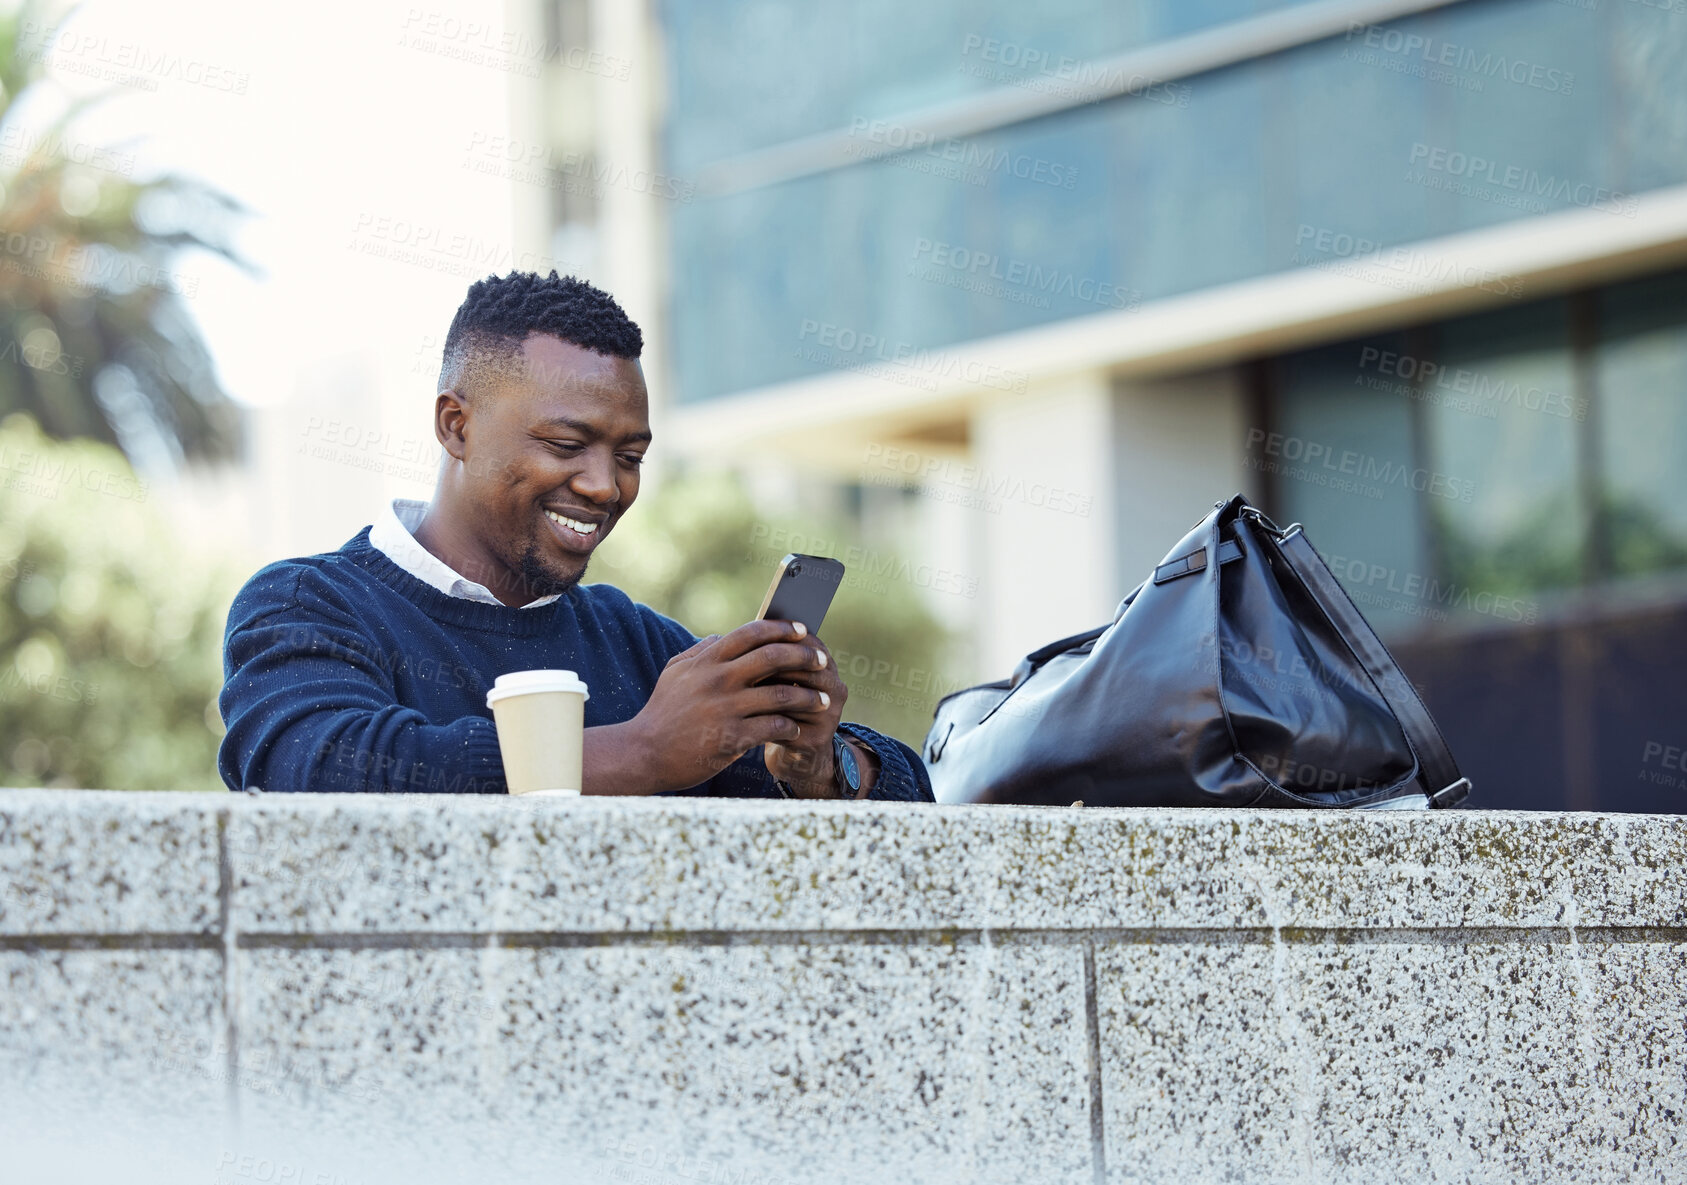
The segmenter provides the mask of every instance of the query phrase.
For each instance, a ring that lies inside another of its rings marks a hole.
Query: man
[[[226,633],[220,771],[231,789],[505,793],[501,757],[485,694],[498,674],[525,669],[575,669],[589,686],[584,739],[584,793],[874,798],[931,801],[930,783],[917,753],[863,726],[838,723],[848,691],[822,643],[794,624],[762,620],[704,640],[610,586],[580,584],[592,552],[634,503],[644,454],[651,443],[640,331],[611,297],[588,283],[551,273],[490,277],[471,286],[448,331],[433,428],[446,453],[431,504],[400,501],[338,551],[269,565],[248,582],[232,605]]]

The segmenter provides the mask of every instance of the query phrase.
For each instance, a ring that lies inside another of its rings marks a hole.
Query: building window
[[[1598,320],[1598,345],[1592,371],[1597,398],[1596,438],[1589,447],[1596,461],[1604,564],[1612,577],[1637,577],[1687,567],[1687,271],[1608,289],[1593,302]]]
[[[1249,433],[1248,465],[1262,475],[1268,502],[1286,517],[1302,521],[1374,624],[1393,635],[1484,616],[1519,622],[1512,602],[1547,608],[1592,587],[1687,572],[1687,272],[1676,272],[1597,290],[1379,335],[1273,359],[1259,368],[1263,426]]]

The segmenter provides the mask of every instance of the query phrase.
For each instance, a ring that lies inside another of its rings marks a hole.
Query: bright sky
[[[109,87],[120,97],[84,120],[81,138],[105,143],[137,138],[135,176],[172,168],[202,178],[245,202],[254,213],[239,241],[264,274],[255,279],[203,257],[184,267],[201,281],[190,301],[231,393],[249,403],[276,403],[291,396],[295,365],[314,357],[396,351],[408,370],[423,326],[443,328],[467,285],[463,277],[359,254],[360,245],[419,246],[421,227],[439,228],[434,243],[472,236],[489,253],[513,252],[510,183],[463,168],[473,137],[507,134],[511,104],[508,72],[445,55],[486,44],[470,34],[427,36],[430,13],[440,17],[436,32],[479,23],[495,35],[504,28],[502,3],[426,5],[307,0],[282,7],[251,8],[215,0],[92,0],[73,15],[50,55],[54,75],[79,91]],[[424,246],[421,255],[440,265],[448,256]]]
[[[211,183],[251,209],[237,242],[262,274],[253,277],[202,253],[181,262],[190,304],[228,392],[254,409],[252,462],[244,495],[258,510],[229,512],[239,524],[256,518],[252,540],[265,551],[336,546],[390,494],[425,495],[436,453],[428,421],[441,338],[470,281],[491,272],[570,266],[545,254],[542,190],[468,168],[492,138],[510,136],[513,111],[524,128],[538,117],[537,62],[498,47],[506,33],[533,46],[543,32],[510,24],[503,0],[421,0],[415,3],[306,0],[284,6],[231,5],[224,0],[89,0],[69,18],[48,54],[52,76],[76,94],[104,89],[116,96],[79,122],[72,140],[133,150],[136,179],[172,169]],[[363,437],[386,431],[400,444],[373,449],[353,436],[331,440],[324,460],[318,426],[343,406]],[[371,457],[403,446],[402,476],[366,472]],[[510,0],[509,13],[537,14],[537,5]],[[518,208],[527,212],[524,234],[515,230]]]

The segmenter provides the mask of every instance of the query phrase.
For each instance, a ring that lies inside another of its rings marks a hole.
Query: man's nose
[[[567,483],[576,495],[596,503],[611,502],[617,498],[619,491],[615,476],[615,462],[612,456],[589,450],[582,458],[580,467]]]

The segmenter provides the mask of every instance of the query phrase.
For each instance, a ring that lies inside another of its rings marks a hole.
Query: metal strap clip
[[[1430,796],[1430,807],[1442,809],[1455,807],[1465,800],[1471,791],[1472,785],[1468,777],[1460,777],[1459,779]]]

